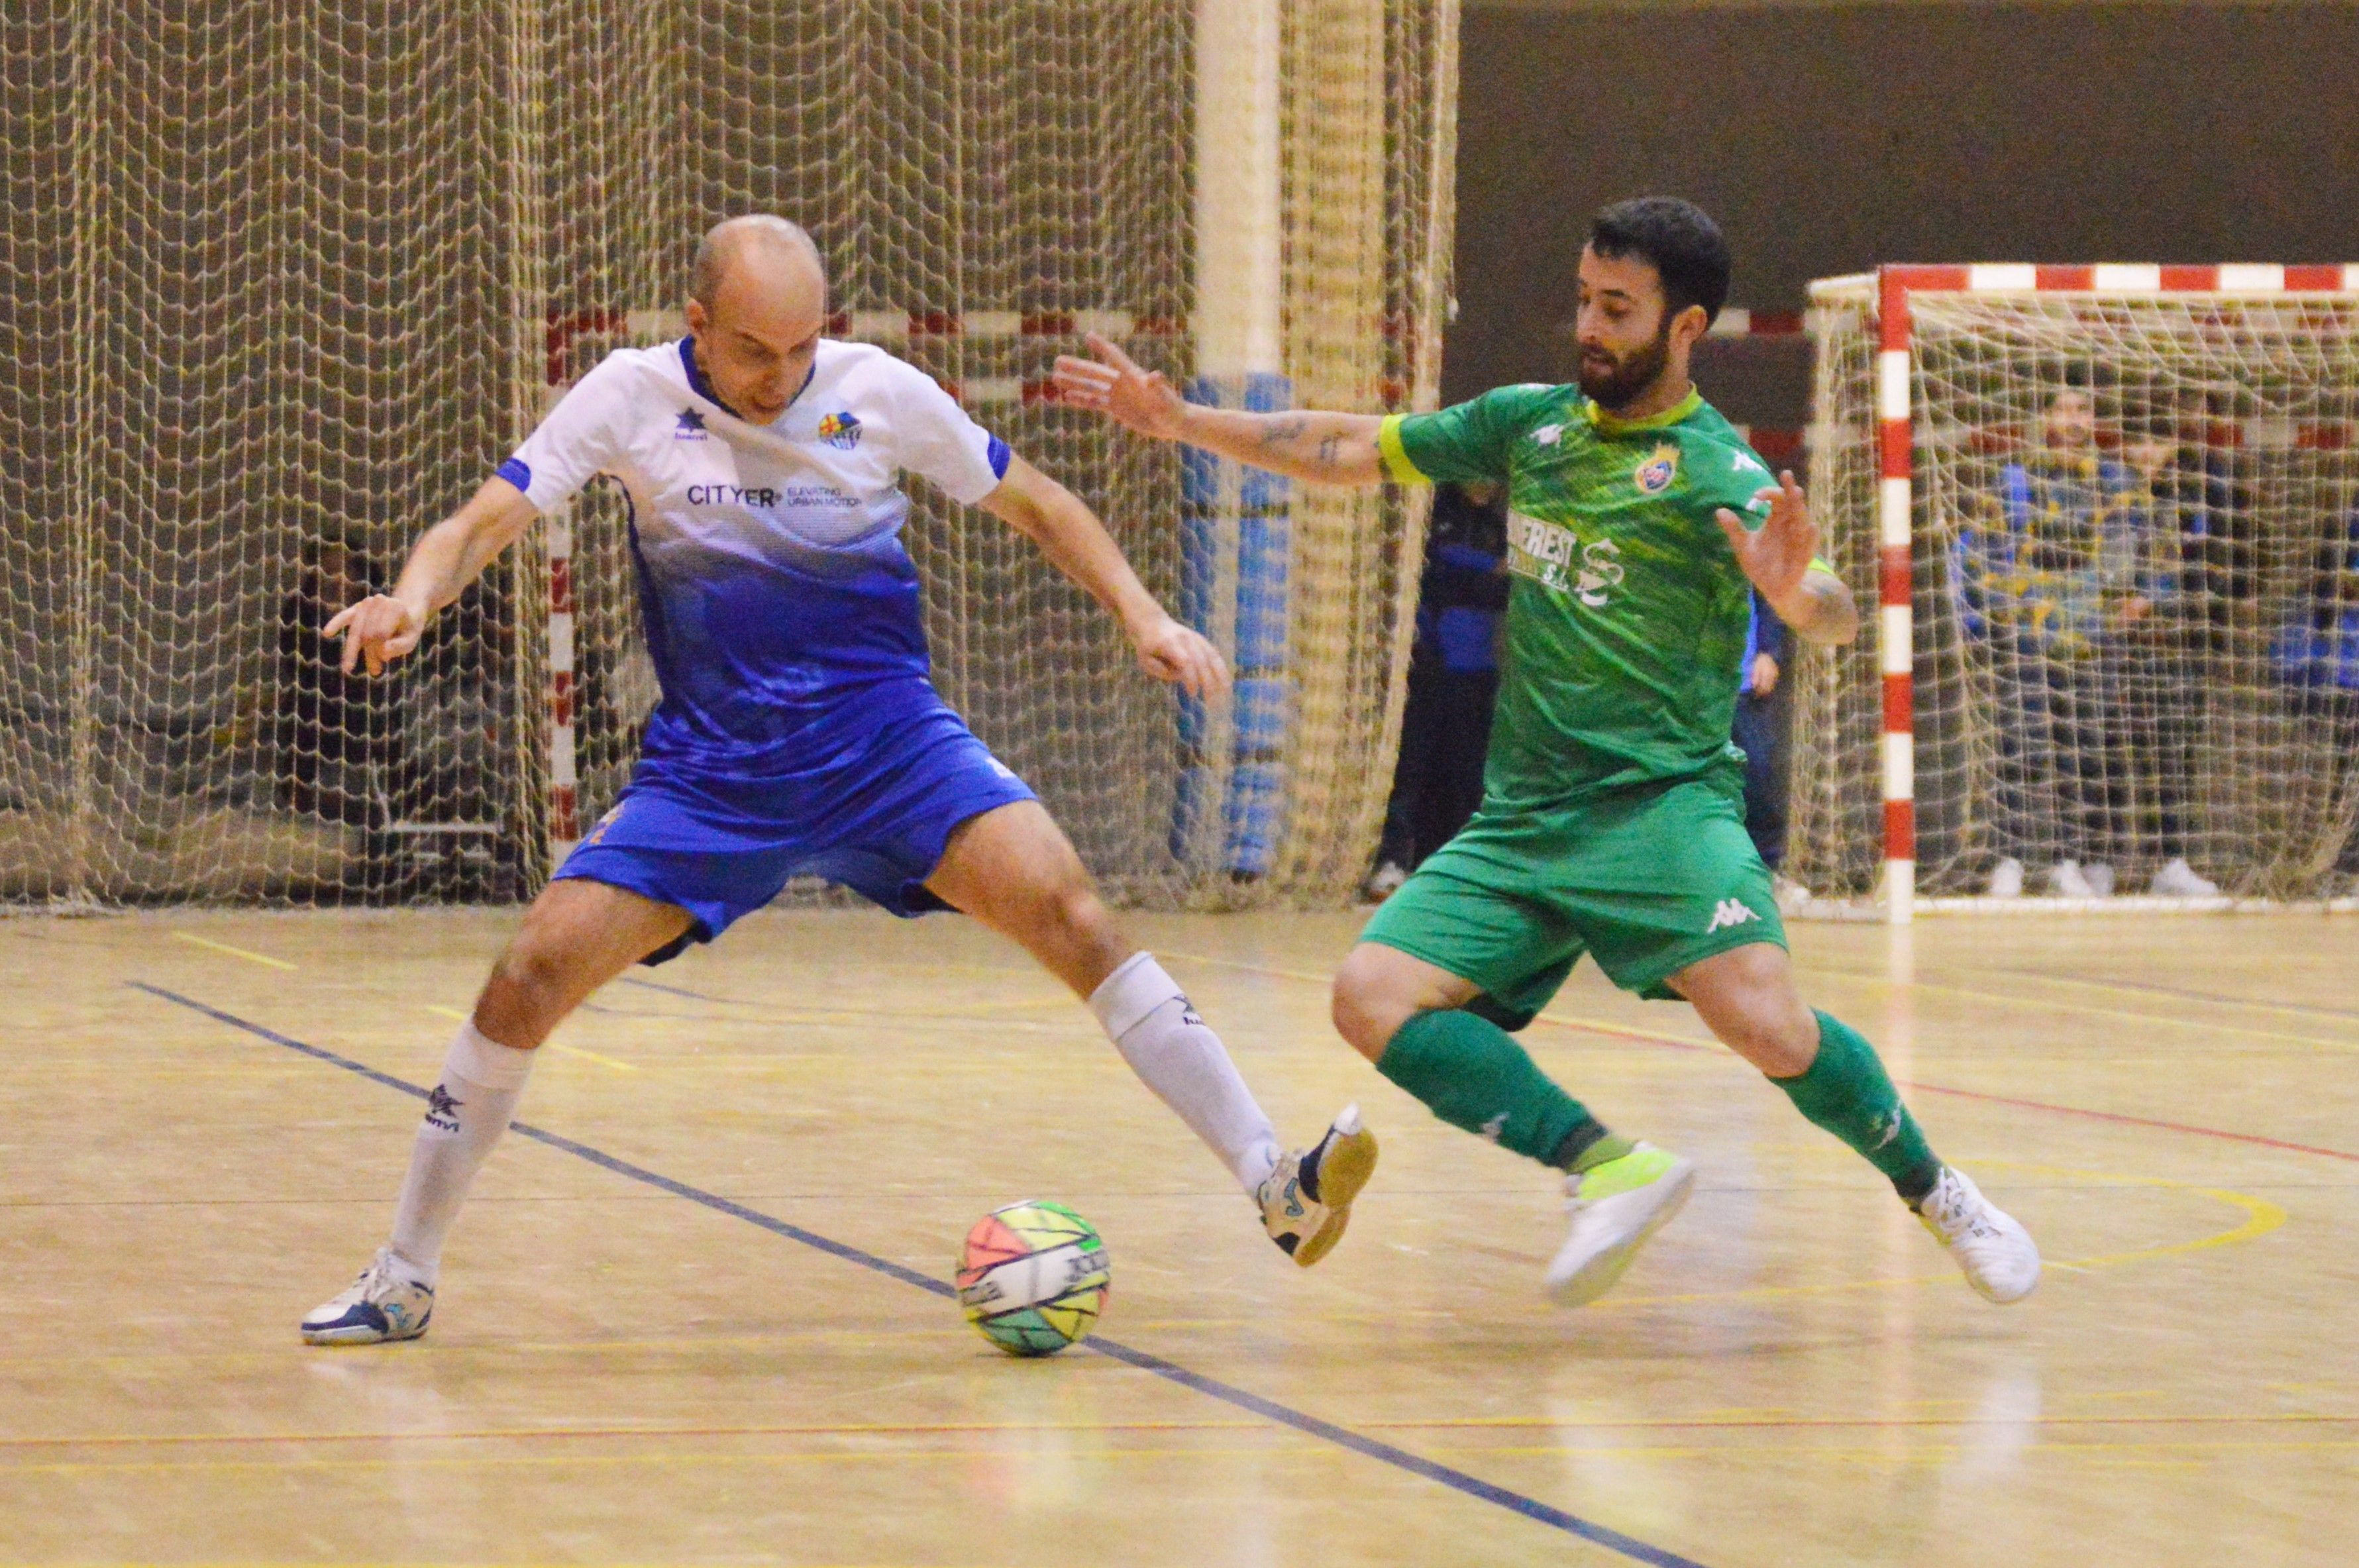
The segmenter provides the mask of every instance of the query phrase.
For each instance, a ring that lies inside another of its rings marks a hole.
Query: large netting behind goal
[[[2030,894],[2199,894],[2303,900],[2354,891],[2359,819],[2359,298],[2346,293],[2023,291],[1912,293],[1913,659],[1918,887],[1938,898],[2006,893],[2015,862]],[[1855,897],[1875,893],[1886,851],[1878,650],[1872,634],[1850,649],[1802,653],[1797,674],[1788,872],[1817,893]],[[1811,483],[1834,559],[1864,605],[1878,596],[1877,289],[1864,278],[1821,283],[1812,291],[1819,351]]]
[[[832,269],[836,335],[880,343],[943,380],[984,424],[1096,506],[1158,595],[1196,608],[1232,653],[1260,626],[1266,702],[1250,724],[1189,713],[1140,672],[1107,619],[997,521],[922,490],[909,526],[943,692],[1057,811],[1093,868],[1132,900],[1332,902],[1365,870],[1391,770],[1419,517],[1413,498],[1293,494],[1273,508],[1230,503],[1183,528],[1181,457],[1054,404],[1049,361],[1094,328],[1185,383],[1196,378],[1197,169],[1220,124],[1197,124],[1200,14],[1258,5],[1277,22],[1283,375],[1298,402],[1375,410],[1433,402],[1449,242],[1455,0],[872,0],[798,5],[556,0],[323,8],[32,0],[0,21],[0,133],[13,218],[0,246],[0,901],[53,903],[516,898],[545,879],[552,853],[613,800],[652,702],[619,491],[600,485],[486,574],[394,680],[346,682],[316,632],[345,598],[389,581],[414,534],[468,495],[562,388],[612,346],[674,334],[688,257],[702,227],[734,212],[778,211],[812,229]]]

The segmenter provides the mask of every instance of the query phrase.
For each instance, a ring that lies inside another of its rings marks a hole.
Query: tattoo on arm
[[[1331,433],[1321,440],[1317,451],[1318,459],[1323,464],[1332,466],[1336,462],[1342,438],[1339,434]]]
[[[1262,430],[1259,443],[1265,447],[1275,447],[1298,440],[1308,431],[1308,420],[1299,417],[1285,417],[1272,419]]]

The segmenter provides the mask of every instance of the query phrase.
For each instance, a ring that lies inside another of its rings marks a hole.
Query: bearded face
[[[1578,382],[1582,392],[1610,414],[1638,399],[1659,381],[1668,367],[1670,355],[1670,324],[1667,311],[1653,337],[1619,354],[1602,343],[1584,342],[1581,344]]]

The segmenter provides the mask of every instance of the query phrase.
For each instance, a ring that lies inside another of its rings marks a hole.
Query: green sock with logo
[[[1810,1122],[1834,1135],[1886,1175],[1904,1200],[1914,1205],[1933,1190],[1941,1168],[1914,1118],[1902,1101],[1872,1046],[1864,1037],[1827,1013],[1817,1012],[1821,1033],[1818,1051],[1810,1068],[1799,1077],[1770,1079]]]
[[[1452,1126],[1485,1137],[1516,1152],[1567,1171],[1583,1170],[1628,1148],[1625,1141],[1610,1136],[1593,1116],[1546,1076],[1515,1039],[1495,1025],[1466,1010],[1437,1010],[1417,1014],[1399,1029],[1376,1064],[1381,1073]]]

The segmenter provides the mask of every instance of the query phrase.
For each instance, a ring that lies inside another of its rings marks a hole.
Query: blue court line
[[[1082,1346],[1273,1421],[1494,1505],[1656,1568],[1703,1568],[1693,1561],[1489,1482],[1119,1343],[1093,1335]],[[954,1288],[940,1279],[658,1173],[546,1129],[514,1121],[511,1131],[617,1174],[943,1298],[955,1298]],[[127,981],[130,987],[422,1101],[429,1091],[328,1050],[297,1040],[170,990],[138,981]]]

